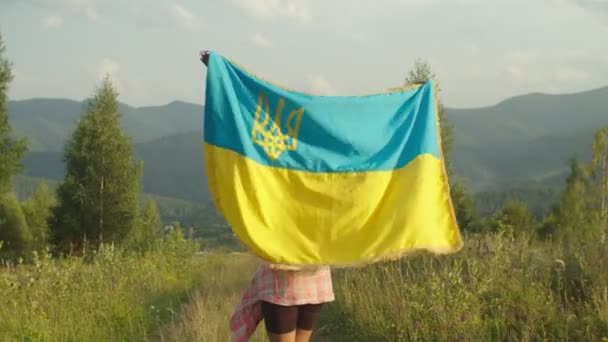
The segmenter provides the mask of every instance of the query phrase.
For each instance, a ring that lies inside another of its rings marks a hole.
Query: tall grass
[[[223,263],[216,265],[213,273],[205,280],[205,284],[191,294],[188,302],[183,307],[179,315],[169,324],[162,327],[159,335],[162,341],[183,341],[212,342],[229,341],[229,331],[228,321],[245,288],[250,280],[257,265],[257,261],[245,254],[234,254],[229,258],[225,258]],[[266,341],[266,335],[262,323],[250,341]]]
[[[333,271],[336,301],[324,307],[316,341],[600,341],[608,335],[608,250],[605,243],[595,241],[586,245],[564,249],[555,244],[522,238],[514,239],[496,234],[467,238],[465,251],[453,256],[434,256],[424,253],[397,261],[354,269]],[[36,257],[31,265],[3,266],[0,270],[0,341],[229,341],[228,320],[258,262],[245,254],[211,253],[196,255],[178,244],[144,255],[127,254],[106,246],[93,255],[55,259],[45,255]],[[261,323],[253,341],[265,341],[265,332]]]
[[[599,341],[608,336],[608,246],[599,242],[563,251],[555,245],[522,238],[515,240],[498,236],[485,236],[467,241],[467,250],[456,256],[438,256],[422,255],[354,270],[334,271],[334,283],[337,299],[323,314],[323,324],[334,341]]]
[[[35,257],[32,265],[6,265],[0,269],[0,341],[155,341],[166,340],[174,334],[174,330],[162,328],[166,326],[181,326],[175,322],[189,318],[182,313],[186,303],[195,302],[205,314],[194,317],[188,322],[188,331],[180,336],[189,336],[179,341],[190,341],[192,336],[200,336],[200,341],[226,341],[228,334],[228,316],[236,303],[236,298],[242,275],[246,272],[252,272],[253,264],[250,259],[240,256],[209,254],[198,256],[191,251],[178,249],[158,251],[144,255],[130,255],[114,249],[110,246],[103,246],[95,255],[54,259],[47,255]],[[209,300],[204,305],[201,299]]]

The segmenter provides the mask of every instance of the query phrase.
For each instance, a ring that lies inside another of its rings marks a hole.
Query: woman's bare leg
[[[297,329],[295,333],[295,342],[309,342],[312,334],[312,330],[307,330]]]
[[[272,342],[294,342],[299,341],[301,340],[297,340],[296,333],[295,329],[294,331],[284,334],[278,334],[268,333],[269,341]]]

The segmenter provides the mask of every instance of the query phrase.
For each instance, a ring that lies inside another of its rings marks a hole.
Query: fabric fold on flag
[[[432,81],[383,93],[361,96],[315,96],[281,87],[260,78],[219,54],[211,53],[207,71],[204,119],[204,153],[209,189],[215,204],[238,238],[253,253],[270,264],[300,267],[327,265],[338,267],[355,266],[400,257],[413,251],[423,250],[440,254],[458,252],[463,245],[449,193],[449,185],[441,148],[436,87]]]

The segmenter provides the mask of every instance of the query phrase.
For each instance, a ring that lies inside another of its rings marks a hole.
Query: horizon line
[[[445,107],[449,109],[461,110],[464,109],[480,109],[498,106],[499,105],[510,100],[527,96],[539,95],[542,96],[566,96],[577,95],[608,89],[608,85],[589,88],[583,90],[566,92],[541,92],[539,91],[516,94],[506,97],[499,101],[494,102],[493,104],[472,106],[452,106],[446,105]],[[23,102],[39,100],[50,100],[67,101],[79,103],[83,103],[92,98],[88,97],[79,100],[74,98],[62,97],[34,96],[15,99],[9,98],[7,103],[16,102]],[[156,107],[165,107],[175,103],[182,103],[190,105],[204,107],[205,103],[198,103],[186,100],[175,99],[161,104],[137,105],[132,105],[127,102],[119,100],[118,103],[132,108],[138,109]]]

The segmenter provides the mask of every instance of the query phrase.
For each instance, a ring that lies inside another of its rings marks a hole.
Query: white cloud
[[[578,82],[585,81],[589,80],[590,76],[586,71],[579,69],[565,67],[557,70],[555,75],[556,81],[561,82]]]
[[[101,21],[100,16],[96,9],[92,5],[90,0],[63,0],[65,7],[71,11],[79,15],[83,16],[91,22],[98,23]]]
[[[337,91],[328,81],[324,76],[320,75],[313,75],[308,77],[309,81],[309,85],[310,91],[313,95],[337,95]]]
[[[593,56],[587,51],[583,49],[571,49],[573,50],[569,50],[566,54],[566,57],[576,60],[586,60]]]
[[[419,6],[424,5],[429,5],[434,4],[438,2],[437,0],[398,0],[397,2],[402,4],[409,5]]]
[[[253,17],[261,18],[284,17],[301,22],[308,22],[311,18],[310,8],[307,0],[235,0],[240,7]]]
[[[43,25],[48,28],[53,29],[59,28],[63,26],[64,21],[62,17],[60,16],[54,15],[50,15],[43,18]]]
[[[592,75],[582,67],[592,65],[597,62],[589,52],[582,48],[565,50],[560,54],[542,50],[515,50],[506,54],[503,62],[505,66],[503,70],[511,81],[522,84],[532,85],[536,87],[543,87],[556,84],[572,82],[583,82],[592,80]]]
[[[115,60],[109,58],[105,58],[96,66],[97,77],[100,79],[104,78],[107,75],[115,81],[117,82],[121,66],[119,62]]]
[[[110,58],[106,57],[96,65],[94,70],[97,82],[101,80],[108,76],[116,90],[121,94],[125,89],[125,84],[122,78],[121,73],[121,64],[117,60]]]
[[[88,0],[63,0],[66,6],[76,9],[82,9],[86,7],[90,4],[90,1]]]
[[[457,3],[460,3],[462,5],[469,6],[478,5],[484,1],[480,0],[461,0]]]
[[[20,0],[26,3],[59,13],[64,17],[70,15],[68,14],[84,17],[92,22],[100,22],[100,15],[94,7],[91,0]],[[6,0],[0,0],[1,2]]]
[[[546,65],[547,59],[547,55],[538,50],[532,49],[514,49],[504,55],[503,62],[504,68],[503,70],[506,74],[508,79],[515,82],[528,84],[535,83],[541,83],[547,79],[548,70]]]
[[[259,33],[258,33],[254,35],[251,40],[251,44],[258,47],[268,47],[272,46],[272,41],[271,41],[266,37],[263,35]]]
[[[183,6],[178,4],[174,4],[170,10],[170,14],[177,26],[181,29],[188,31],[196,31],[200,26],[200,22],[198,18],[191,12]]]
[[[97,63],[85,65],[84,68],[88,72],[89,80],[86,84],[93,84],[98,85],[101,80],[108,76],[114,88],[119,94],[120,100],[133,105],[149,105],[156,102],[160,98],[169,97],[171,101],[175,93],[180,93],[168,84],[159,84],[155,85],[148,80],[141,79],[136,75],[130,74],[128,68],[125,68],[125,63],[110,57],[105,57]]]
[[[517,81],[523,80],[525,74],[523,70],[519,67],[514,65],[510,65],[506,67],[506,72],[511,79]]]
[[[532,63],[537,60],[541,57],[540,51],[534,50],[529,49],[527,50],[514,50],[507,54],[507,59],[511,61],[516,63],[527,64]]]
[[[480,49],[479,45],[475,44],[472,44],[470,47],[470,53],[473,55],[477,55],[479,54],[481,49]]]
[[[24,81],[28,81],[32,80],[32,78],[29,73],[24,72],[19,69],[13,69],[12,71],[15,81],[19,81],[23,82]]]
[[[579,6],[586,9],[596,12],[603,12],[608,13],[608,2],[605,0],[575,0],[574,2]]]
[[[92,22],[100,22],[100,18],[98,13],[95,9],[91,8],[86,8],[84,12],[87,19]]]
[[[82,16],[92,23],[100,23],[101,21],[101,16],[100,16],[98,11],[94,8],[89,6],[84,6],[86,7],[76,7],[72,8],[73,12],[77,15]]]
[[[510,65],[506,67],[505,71],[509,79],[518,83],[526,83],[528,84],[533,83],[537,84],[542,82],[547,79],[543,74],[538,71],[533,67],[529,68],[519,65]]]

